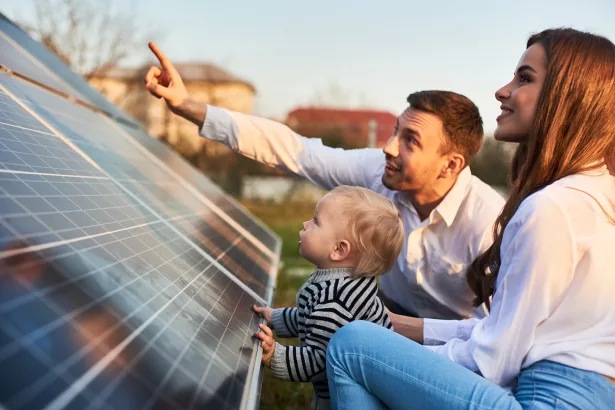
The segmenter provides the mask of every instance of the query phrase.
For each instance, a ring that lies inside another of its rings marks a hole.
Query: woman
[[[502,105],[495,136],[496,140],[520,143],[513,162],[511,193],[494,229],[494,244],[467,269],[468,282],[476,295],[475,305],[492,300],[490,316],[481,320],[442,321],[391,316],[395,330],[408,338],[362,321],[341,328],[330,342],[327,353],[327,367],[333,407],[340,409],[403,409],[615,409],[615,180],[605,165],[612,167],[615,144],[615,46],[605,38],[569,29],[547,30],[531,37],[517,67],[513,80],[495,93]]]

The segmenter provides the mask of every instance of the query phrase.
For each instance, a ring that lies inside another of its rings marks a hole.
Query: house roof
[[[215,65],[204,63],[175,63],[175,67],[185,82],[194,81],[199,81],[222,84],[225,83],[235,83],[244,84],[255,90],[253,85],[247,81],[240,78],[230,73]],[[125,80],[144,77],[150,65],[145,65],[141,67],[117,67],[113,68],[101,75],[98,75],[99,78],[111,78],[121,80]]]
[[[317,107],[300,107],[289,112],[287,116],[287,123],[305,126],[354,126],[367,125],[370,120],[375,120],[377,125],[376,142],[378,146],[384,145],[392,134],[397,120],[397,116],[387,111],[356,109],[344,109]]]

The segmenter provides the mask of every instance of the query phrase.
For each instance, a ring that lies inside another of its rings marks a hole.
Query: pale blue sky
[[[505,2],[493,1],[357,1],[312,0],[308,2],[272,0],[268,1],[237,1],[137,0],[138,19],[144,24],[165,34],[158,45],[175,61],[206,61],[216,63],[254,84],[257,90],[256,114],[284,118],[287,112],[298,105],[324,101],[389,110],[398,115],[406,106],[405,98],[411,92],[423,89],[446,89],[462,93],[477,103],[483,116],[487,133],[494,129],[500,106],[493,96],[496,89],[509,81],[529,34],[549,27],[564,26],[593,31],[615,41],[615,0],[542,0]],[[29,15],[32,8],[26,0],[15,1],[2,11],[12,18]]]

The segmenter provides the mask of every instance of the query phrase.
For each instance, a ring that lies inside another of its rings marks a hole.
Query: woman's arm
[[[501,263],[492,304],[491,314],[475,324],[467,340],[455,338],[440,346],[429,346],[430,350],[443,355],[473,371],[479,371],[486,379],[503,386],[509,386],[519,373],[524,359],[532,347],[537,327],[549,316],[570,284],[574,275],[577,257],[572,227],[569,219],[556,200],[540,192],[527,199],[519,208],[505,229],[501,249]]]

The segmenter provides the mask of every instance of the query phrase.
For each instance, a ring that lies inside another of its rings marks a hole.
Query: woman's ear
[[[341,240],[336,243],[335,247],[330,254],[330,259],[334,261],[341,261],[345,259],[349,256],[351,252],[351,248],[350,243],[346,240]]]

